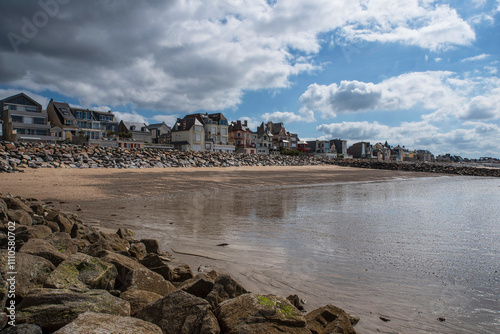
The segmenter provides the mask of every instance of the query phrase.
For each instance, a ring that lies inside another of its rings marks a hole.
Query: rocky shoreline
[[[336,165],[350,167],[420,172],[478,176],[500,177],[500,168],[486,168],[450,163],[392,162],[357,159],[337,159],[313,156],[263,155],[255,155],[213,152],[189,152],[171,151],[159,149],[130,149],[106,147],[87,147],[65,144],[21,143],[0,142],[0,172],[21,172],[27,168],[117,168],[121,169],[138,168],[205,167],[275,166]]]
[[[0,194],[0,334],[27,333],[37,334],[98,333],[224,333],[355,333],[354,327],[360,319],[332,305],[327,305],[307,313],[303,313],[300,299],[296,295],[285,298],[274,295],[262,295],[248,291],[228,275],[204,268],[194,273],[188,265],[178,262],[167,252],[162,252],[158,241],[151,239],[137,240],[134,231],[120,227],[116,233],[104,233],[86,224],[75,215],[56,210],[52,205],[32,198],[15,197],[8,194]]]

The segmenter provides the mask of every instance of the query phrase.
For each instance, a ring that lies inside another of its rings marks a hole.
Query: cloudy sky
[[[283,121],[288,129],[299,134],[301,139],[322,139],[341,138],[353,143],[357,141],[384,142],[416,149],[428,149],[435,154],[451,153],[469,157],[491,156],[500,157],[500,81],[498,71],[500,64],[500,0],[446,1],[418,0],[219,0],[165,0],[144,1],[120,0],[44,0],[36,1],[2,0],[0,7],[0,99],[23,90],[45,106],[50,98],[79,106],[114,111],[121,119],[172,124],[175,118],[193,112],[223,112],[229,120],[247,119],[253,127],[265,120]]]

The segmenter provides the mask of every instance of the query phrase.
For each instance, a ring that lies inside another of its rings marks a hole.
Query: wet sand
[[[163,250],[172,252],[176,259],[190,264],[194,271],[205,267],[230,274],[252,292],[280,294],[285,297],[292,293],[308,300],[306,307],[308,311],[328,303],[343,307],[349,312],[361,316],[363,320],[357,328],[360,333],[378,330],[391,330],[391,326],[381,325],[378,317],[385,314],[377,313],[377,299],[358,295],[341,286],[332,287],[314,283],[320,262],[300,259],[301,246],[297,246],[297,254],[287,254],[270,240],[268,245],[260,241],[267,236],[253,236],[241,241],[230,232],[233,228],[226,218],[227,213],[236,218],[240,211],[242,219],[234,223],[238,230],[245,230],[245,224],[255,224],[250,217],[256,214],[271,219],[285,216],[288,211],[293,210],[294,203],[278,196],[276,189],[307,187],[314,185],[375,182],[396,179],[437,176],[434,174],[362,169],[334,166],[305,166],[297,167],[182,168],[176,169],[146,169],[130,170],[96,169],[81,170],[69,169],[48,169],[28,170],[21,174],[0,174],[0,191],[51,202],[58,208],[68,212],[74,212],[85,221],[113,231],[120,227],[129,227],[135,230],[139,238],[154,238],[159,240]],[[392,325],[408,321],[405,316],[392,313]],[[260,213],[246,205],[250,200],[253,208],[259,207]],[[228,247],[218,247],[219,243],[228,243]]]
[[[24,173],[0,173],[0,192],[9,192],[20,196],[37,198],[41,200],[49,200],[73,202],[85,200],[152,196],[172,192],[213,190],[214,189],[235,189],[299,185],[322,184],[337,182],[359,182],[418,177],[434,176],[436,174],[355,168],[335,166],[289,166],[285,167],[242,167],[220,168],[174,168],[164,169],[160,168],[142,169],[26,169]]]

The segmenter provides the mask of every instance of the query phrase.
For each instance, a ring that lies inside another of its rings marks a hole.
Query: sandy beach
[[[296,294],[308,300],[307,310],[332,303],[362,317],[363,321],[357,327],[360,333],[391,328],[377,322],[379,314],[368,312],[378,304],[377,298],[361,298],[340,286],[333,288],[315,284],[315,279],[308,271],[319,271],[315,262],[298,259],[290,271],[283,271],[290,259],[290,254],[286,254],[278,247],[241,242],[231,236],[232,225],[227,221],[226,215],[237,216],[241,213],[242,221],[238,221],[239,228],[245,224],[255,224],[250,217],[255,214],[271,219],[284,217],[296,209],[296,204],[282,197],[286,191],[274,191],[280,189],[338,184],[350,184],[436,176],[435,174],[363,169],[334,166],[304,166],[298,167],[185,168],[120,170],[112,169],[31,169],[23,173],[0,174],[0,192],[38,199],[52,204],[55,208],[76,213],[84,221],[113,233],[118,227],[129,227],[136,231],[139,238],[154,238],[160,241],[163,250],[171,252],[176,259],[189,264],[194,270],[208,268],[230,274],[250,291],[283,295]],[[407,321],[404,315],[391,314],[395,317],[391,325]],[[217,247],[221,243],[228,243],[228,247]],[[251,208],[258,206],[260,213]]]
[[[240,167],[218,168],[173,168],[165,169],[161,168],[139,169],[27,169],[22,173],[0,174],[0,191],[6,192],[25,197],[32,197],[42,200],[64,201],[70,203],[86,200],[151,196],[168,192],[178,192],[195,190],[248,188],[299,185],[322,184],[337,182],[358,182],[432,176],[436,174],[423,173],[365,169],[334,166],[289,166],[285,167]]]

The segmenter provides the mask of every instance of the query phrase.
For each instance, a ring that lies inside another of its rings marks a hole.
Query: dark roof
[[[59,115],[65,119],[67,119],[71,120],[75,119],[74,115],[71,113],[71,109],[68,103],[51,101],[51,102],[54,107],[54,108]]]
[[[172,132],[179,131],[187,131],[191,129],[191,128],[195,123],[197,118],[193,117],[194,118],[187,117],[193,115],[188,115],[183,119],[179,119],[175,125],[174,124],[174,129],[172,129]]]
[[[226,120],[227,122],[227,120],[223,114],[221,113],[215,113],[213,114],[209,114],[208,117],[214,121],[219,122],[221,120]]]
[[[190,143],[187,141],[177,141],[175,142],[171,142],[172,145],[186,145]]]
[[[281,130],[283,127],[283,123],[272,123],[272,131],[273,135],[278,134],[279,134]]]
[[[40,107],[41,109],[42,105],[27,95],[23,93],[20,93],[9,97],[7,97],[1,100],[0,101],[6,103],[25,104],[27,103],[23,103],[9,102],[9,100],[12,100],[22,98],[20,99],[24,98],[26,99],[34,105]]]
[[[147,126],[149,130],[153,129],[157,129],[163,126],[167,126],[165,127],[171,128],[163,122],[161,123],[150,124]]]

